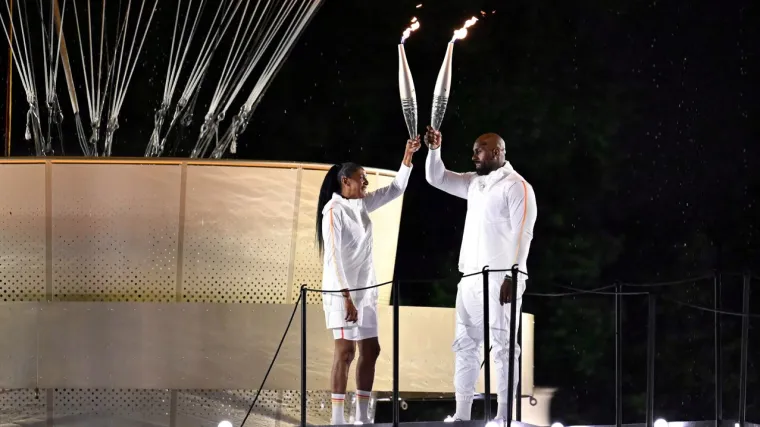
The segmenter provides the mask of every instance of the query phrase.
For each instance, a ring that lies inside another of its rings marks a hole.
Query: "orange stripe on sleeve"
[[[527,187],[525,181],[522,181],[522,185],[524,189],[523,213],[523,217],[521,222],[520,231],[517,237],[517,246],[515,256],[515,260],[512,265],[517,264],[518,260],[520,246],[522,235],[524,231],[524,227],[527,214]]]
[[[332,247],[332,252],[333,262],[337,279],[341,284],[344,288],[348,288],[347,284],[342,283],[342,277],[338,268],[335,243],[335,236],[333,218],[333,207],[330,210],[330,231]]]

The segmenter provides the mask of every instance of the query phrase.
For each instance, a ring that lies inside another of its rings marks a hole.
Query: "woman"
[[[376,285],[372,253],[373,230],[369,214],[403,194],[406,188],[412,167],[412,156],[420,147],[419,137],[407,142],[401,167],[392,184],[370,193],[366,192],[368,183],[365,171],[356,163],[345,163],[333,166],[324,178],[318,201],[316,226],[318,247],[324,263],[323,276],[323,290],[342,292],[324,293],[323,299],[327,328],[332,330],[335,341],[334,358],[331,377],[332,399],[332,425],[346,424],[344,417],[344,402],[350,364],[354,359],[357,343],[359,348],[359,357],[356,376],[357,397],[358,401],[356,421],[366,423],[368,402],[374,379],[375,366],[380,350],[378,338],[377,307],[378,293],[376,289],[350,291]]]

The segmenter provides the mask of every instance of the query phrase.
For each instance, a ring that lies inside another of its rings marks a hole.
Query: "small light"
[[[555,423],[551,424],[551,427],[564,427],[562,423],[558,422],[553,422]]]
[[[224,420],[225,421],[221,421],[218,425],[218,427],[233,427],[232,423],[230,421]]]
[[[656,420],[654,424],[654,427],[668,427],[668,422],[665,420],[661,418],[660,418]]]

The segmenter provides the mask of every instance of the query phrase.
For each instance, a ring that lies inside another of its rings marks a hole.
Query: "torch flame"
[[[456,30],[452,39],[451,42],[453,42],[458,39],[464,39],[468,33],[467,29],[475,24],[479,20],[474,16],[467,20],[462,28]]]
[[[401,44],[402,44],[409,38],[412,32],[416,30],[420,27],[420,23],[418,21],[416,17],[413,17],[411,21],[411,26],[404,30],[403,35],[402,33]]]

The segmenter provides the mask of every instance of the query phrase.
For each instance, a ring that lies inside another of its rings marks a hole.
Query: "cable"
[[[613,288],[617,285],[609,285],[589,290],[580,289],[565,285],[557,284],[551,284],[554,286],[570,290],[573,292],[553,293],[526,293],[527,295],[541,297],[557,297],[570,296],[582,294],[617,295],[624,295],[628,296],[645,295],[649,293],[644,291],[630,292],[599,292],[602,290]],[[676,281],[644,283],[621,283],[620,286],[639,287],[658,287],[671,286],[690,283],[714,277],[711,275],[705,275]],[[460,280],[464,278],[482,275],[483,271],[470,273],[459,276],[459,275],[429,280],[422,279],[406,280],[400,280],[404,283],[429,283],[452,280],[456,279]],[[512,270],[486,270],[490,273],[497,272],[508,272]],[[522,275],[527,273],[520,271]]]
[[[584,294],[584,293],[588,294],[609,295],[622,295],[629,296],[644,295],[648,295],[650,292],[601,292],[596,290],[592,290],[588,291],[581,289],[572,287],[565,285],[554,285],[559,287],[568,289],[580,294]],[[609,285],[603,288],[613,288],[617,285]]]
[[[527,296],[542,297],[563,297],[580,295],[589,294],[594,294],[602,290],[607,289],[615,286],[613,285],[611,286],[606,286],[586,291],[580,291],[582,292],[577,291],[560,293],[542,293],[526,292],[523,294]]]
[[[696,282],[701,280],[710,279],[714,277],[714,275],[705,275],[701,276],[690,278],[674,281],[665,282],[645,283],[636,284],[630,283],[621,283],[621,286],[634,287],[658,287],[673,286],[690,283]]]
[[[510,272],[513,270],[511,269],[502,269],[490,270],[489,268],[488,272]],[[528,274],[518,269],[517,271],[518,273],[523,275],[528,276]]]
[[[714,313],[734,316],[741,317],[745,317],[745,314],[741,313],[719,310],[717,310],[688,303],[665,297],[659,297],[665,300],[676,304],[695,309],[708,312]],[[747,317],[752,318],[760,318],[760,315],[751,313],[746,315]]]
[[[300,303],[306,303],[305,301],[301,301],[301,292],[295,303],[295,305],[292,313],[276,351],[265,374],[261,384],[255,395],[246,415],[241,423],[240,427],[244,426],[254,407],[269,375],[277,358],[288,332]]]
[[[126,35],[123,41],[119,57],[116,80],[107,123],[104,147],[104,156],[111,156],[114,132],[119,128],[118,117],[123,103],[144,43],[158,4],[158,0],[155,0],[153,7],[151,11],[136,53],[134,51],[135,44],[139,31],[139,27],[142,20],[144,7],[147,0],[143,0],[138,15],[135,30],[123,71],[121,67],[123,58],[124,48],[126,45]],[[124,28],[126,29],[129,21],[129,11],[131,7],[131,0],[129,1],[127,9],[127,15]]]
[[[389,281],[383,283],[366,287],[353,289],[349,289],[349,292],[351,292],[371,289],[380,287],[388,285],[393,283],[393,281]],[[310,292],[329,293],[340,293],[344,291],[342,290],[321,290],[305,288],[305,290]]]
[[[10,18],[7,27],[2,14],[0,14],[0,23],[4,30],[4,34],[9,43],[9,47],[22,83],[26,96],[28,107],[26,118],[26,125],[25,140],[33,139],[37,156],[44,156],[50,154],[46,151],[47,145],[43,139],[39,115],[38,99],[34,79],[35,71],[33,58],[27,45],[26,33],[30,32],[26,9],[22,8],[23,1],[17,4],[19,26],[14,26],[13,17],[8,0],[4,1]],[[19,37],[16,28],[20,30],[21,36]]]
[[[524,294],[528,296],[545,297],[561,297],[592,294],[599,295],[624,295],[628,296],[643,295],[647,295],[649,292],[601,292],[607,289],[613,288],[617,285],[609,285],[589,290],[585,290],[563,285],[554,285],[571,290],[573,292],[557,293],[533,293],[525,292]]]

